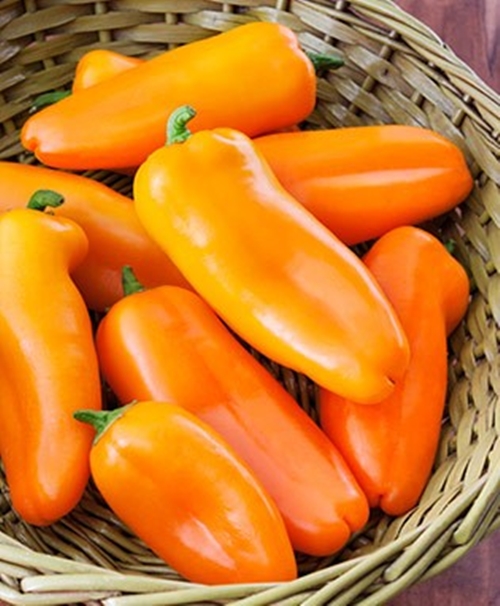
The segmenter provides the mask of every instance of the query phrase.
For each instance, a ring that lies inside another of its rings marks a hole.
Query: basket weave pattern
[[[41,605],[83,603],[113,606],[160,604],[236,604],[240,606],[350,604],[379,606],[411,584],[444,570],[500,525],[500,357],[498,353],[500,328],[500,98],[448,49],[434,33],[388,0],[234,0],[230,2],[202,0],[121,0],[94,2],[83,0],[0,0],[0,160],[35,162],[19,144],[19,132],[34,98],[42,93],[71,86],[76,61],[91,48],[106,48],[144,58],[253,20],[276,20],[295,30],[305,50],[341,54],[346,66],[321,76],[318,83],[318,103],[308,122],[322,128],[382,123],[400,123],[428,127],[448,137],[463,150],[476,182],[473,193],[460,209],[427,226],[439,236],[456,240],[458,257],[470,274],[473,296],[468,315],[450,339],[450,389],[434,473],[418,506],[400,519],[374,514],[368,526],[343,552],[329,558],[303,558],[299,561],[301,573],[299,580],[279,586],[231,586],[204,588],[184,582],[117,521],[90,486],[77,510],[62,521],[47,529],[34,529],[21,522],[10,507],[7,488],[3,486],[0,523],[0,598],[16,604]],[[315,388],[307,380],[262,359],[313,417]],[[112,173],[95,172],[90,175],[129,195],[130,179]]]

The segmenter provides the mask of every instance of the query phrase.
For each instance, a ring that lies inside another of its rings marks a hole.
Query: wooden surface
[[[488,84],[496,91],[500,93],[500,0],[395,0],[402,8],[430,27],[448,46]]]
[[[401,7],[432,28],[464,62],[468,64],[487,84],[500,94],[500,0],[395,0]],[[500,606],[500,530],[472,549],[457,563],[440,575],[428,581],[416,585],[405,591],[390,602],[390,606],[437,606],[443,604],[447,606]]]
[[[500,559],[500,532],[499,530],[471,550],[454,565],[439,575],[427,581],[419,583],[402,592],[395,598],[389,602],[388,606],[500,606],[500,575],[498,563]]]
[[[401,7],[431,27],[452,49],[465,62],[488,84],[496,91],[500,93],[500,0],[395,0]],[[451,568],[431,580],[415,585],[393,599],[388,606],[469,606],[500,606],[500,530],[477,546]]]

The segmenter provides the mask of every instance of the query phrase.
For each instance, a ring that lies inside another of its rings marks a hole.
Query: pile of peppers
[[[300,126],[315,109],[317,69],[338,68],[338,59],[307,55],[290,29],[275,23],[252,23],[164,53],[146,61],[104,50],[90,51],[78,63],[72,90],[40,108],[25,121],[20,141],[38,160],[37,166],[0,161],[0,421],[0,453],[14,510],[30,525],[49,526],[74,510],[91,479],[115,514],[162,559],[189,581],[208,584],[286,581],[298,577],[297,555],[326,556],[339,552],[377,509],[396,517],[416,506],[432,471],[447,392],[447,339],[466,313],[469,300],[469,277],[447,247],[422,225],[460,205],[474,185],[462,152],[454,143],[429,129],[393,124],[304,131]],[[272,361],[307,377],[317,388],[318,418],[314,420],[251,351]],[[123,172],[133,178],[132,200],[80,172],[94,168]]]

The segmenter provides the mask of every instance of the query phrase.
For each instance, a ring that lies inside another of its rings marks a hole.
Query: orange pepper
[[[195,293],[178,287],[164,286],[153,289],[133,292],[115,304],[102,319],[97,329],[96,344],[101,371],[108,384],[121,402],[148,399],[172,402],[188,410],[217,431],[249,465],[276,503],[282,515],[293,546],[296,550],[313,555],[328,555],[341,548],[354,532],[365,526],[369,513],[367,501],[342,458],[320,429],[282,386],[233,336],[208,305]]]
[[[448,139],[428,129],[401,125],[368,126],[274,134],[256,138],[255,145],[264,156],[282,185],[318,219],[349,246],[379,237],[389,230],[402,225],[422,223],[452,209],[466,198],[473,186],[473,180],[461,150]]]
[[[175,405],[157,401],[139,401],[109,412],[78,411],[75,415],[77,419],[94,424],[98,431],[90,457],[92,476],[100,493],[117,516],[160,557],[188,580],[199,583],[214,584],[289,581],[297,576],[296,562],[282,519],[274,503],[246,465],[216,432],[189,412]]]
[[[174,109],[188,100],[197,105],[199,112],[192,126],[198,130],[222,125],[233,127],[253,136],[278,129],[299,122],[310,114],[316,102],[316,76],[313,61],[300,48],[295,33],[282,24],[267,22],[252,22],[205,39],[170,50],[116,76],[69,96],[31,116],[25,123],[21,133],[22,144],[42,162],[52,167],[72,169],[107,168],[128,168],[140,165],[150,153],[162,145],[167,117]],[[237,77],[244,69],[244,77]]]
[[[78,502],[85,488],[90,474],[88,460],[92,439],[92,430],[76,422],[72,415],[75,410],[84,407],[96,410],[101,409],[101,384],[90,319],[84,301],[69,275],[83,260],[87,251],[87,238],[79,226],[69,219],[26,208],[19,208],[0,214],[0,351],[1,363],[0,386],[0,451],[14,510],[28,523],[39,526],[49,525],[69,513]]]
[[[447,386],[447,338],[465,314],[469,298],[469,283],[465,270],[449,253],[442,243],[433,236],[419,228],[407,226],[390,231],[375,243],[364,258],[365,263],[379,282],[397,311],[410,343],[411,361],[406,374],[391,396],[379,404],[367,407],[346,400],[324,389],[320,390],[319,406],[321,426],[345,457],[372,505],[391,515],[401,515],[416,505],[430,475],[438,444]]]
[[[33,193],[41,188],[55,191],[63,196],[65,203],[52,211],[56,214],[64,216],[78,223],[86,233],[89,244],[88,254],[74,271],[73,278],[80,289],[89,308],[99,311],[106,309],[122,296],[121,273],[123,265],[130,264],[134,266],[138,277],[145,285],[150,287],[165,284],[174,284],[188,288],[189,284],[176,267],[159,247],[148,236],[137,217],[131,200],[99,182],[86,177],[42,167],[0,161],[0,185],[3,192],[0,202],[0,212],[12,208],[25,206]]]
[[[83,90],[105,81],[125,71],[142,64],[144,60],[134,57],[129,56],[106,49],[94,49],[85,53],[78,62],[75,71],[72,87],[72,93],[76,93]]]
[[[94,49],[84,54],[78,62],[76,68],[71,93],[77,93],[83,90],[105,81],[123,72],[142,64],[145,61],[141,58],[129,56],[105,49]],[[120,167],[117,172],[129,175],[133,175],[136,169],[135,167],[130,168]]]
[[[206,130],[190,135],[186,126],[194,113],[193,108],[183,107],[170,119],[170,144],[155,151],[137,171],[134,181],[134,199],[138,217],[150,235],[165,251],[190,283],[230,327],[246,341],[274,361],[305,374],[318,384],[359,401],[368,403],[378,401],[389,394],[407,367],[409,354],[405,335],[393,310],[382,291],[360,259],[342,243],[283,189],[248,137],[232,129]]]
[[[72,93],[88,88],[144,63],[144,59],[129,56],[105,49],[95,49],[84,54],[77,64],[72,87]],[[279,129],[273,132],[294,132],[300,130],[298,124],[292,124]],[[61,97],[55,92],[54,101],[59,100]],[[134,169],[127,169],[131,171]]]

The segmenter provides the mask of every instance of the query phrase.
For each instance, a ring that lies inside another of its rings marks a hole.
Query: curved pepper
[[[297,576],[296,562],[283,522],[275,504],[245,464],[216,432],[189,412],[173,404],[153,401],[139,401],[109,412],[78,411],[75,415],[77,419],[94,424],[98,431],[90,457],[92,476],[101,494],[118,517],[160,557],[189,581],[209,584],[289,581]]]
[[[138,219],[131,200],[97,181],[78,175],[41,167],[8,162],[0,162],[0,186],[3,192],[0,201],[0,212],[17,207],[24,207],[34,192],[41,188],[55,191],[63,196],[65,202],[58,208],[53,209],[53,213],[72,219],[82,227],[86,234],[89,244],[88,254],[72,275],[82,293],[89,308],[100,312],[122,297],[121,272],[124,265],[133,265],[139,278],[145,286],[151,287],[163,284],[173,284],[189,288],[189,284],[174,264],[147,234]]]
[[[144,63],[147,60],[137,57],[133,57],[118,53],[114,51],[103,49],[95,49],[84,54],[77,64],[72,89],[72,93],[88,88]],[[292,124],[278,129],[273,132],[295,132],[300,130],[298,124]],[[58,93],[54,93],[54,102],[63,97]],[[126,170],[132,174],[136,170],[131,168]],[[50,94],[47,94],[47,99],[50,99]],[[339,66],[341,65],[341,61],[339,57]],[[331,62],[334,63],[332,58]]]
[[[358,257],[344,245],[283,189],[248,137],[231,129],[217,129],[190,134],[185,127],[195,111],[190,108],[182,108],[172,116],[170,144],[154,152],[139,169],[134,180],[134,199],[138,217],[150,235],[166,252],[192,285],[231,328],[256,349],[280,364],[303,373],[319,384],[362,402],[376,402],[390,393],[408,365],[408,345],[398,320],[381,289]]]
[[[21,134],[22,144],[47,166],[70,169],[109,168],[128,168],[140,165],[149,154],[163,144],[165,124],[170,113],[188,100],[197,105],[199,112],[192,126],[198,130],[223,125],[235,128],[253,136],[278,129],[301,121],[313,110],[316,99],[316,75],[313,63],[299,47],[297,37],[289,28],[277,23],[253,22],[205,39],[170,50],[134,68],[61,100],[31,116],[24,125]],[[244,70],[244,77],[236,77]]]
[[[72,87],[72,93],[76,93],[96,85],[143,63],[142,59],[125,55],[108,49],[94,49],[87,52],[81,57],[76,66]]]
[[[0,214],[0,337],[0,450],[13,507],[27,523],[41,526],[51,524],[70,512],[80,499],[90,476],[88,459],[92,441],[92,430],[75,421],[72,412],[83,407],[99,410],[101,406],[101,387],[91,323],[84,301],[69,275],[83,260],[87,251],[87,239],[80,227],[71,220],[24,207]]]
[[[466,198],[473,186],[473,180],[461,150],[450,141],[429,129],[400,125],[378,125],[291,133],[279,133],[256,138],[254,142],[283,186],[317,218],[345,243],[351,245],[379,237],[391,229],[402,225],[422,223],[452,209]]]
[[[112,390],[123,404],[133,400],[151,399],[172,402],[188,410],[216,430],[246,462],[277,504],[283,518],[294,549],[313,555],[327,555],[339,550],[355,531],[363,527],[369,516],[367,501],[342,458],[324,434],[279,382],[237,341],[212,310],[196,293],[177,287],[165,286],[132,293],[116,303],[102,319],[97,329],[96,344],[101,371]]]
[[[379,282],[397,311],[410,343],[411,361],[405,377],[386,400],[370,407],[360,406],[326,390],[320,390],[319,404],[320,421],[324,430],[345,457],[372,505],[391,515],[402,515],[416,504],[430,475],[438,444],[447,386],[447,337],[456,327],[466,311],[469,297],[469,283],[465,270],[449,253],[441,242],[423,230],[413,227],[400,227],[388,233],[376,242],[364,258],[367,266]]]

